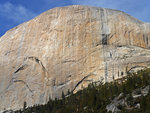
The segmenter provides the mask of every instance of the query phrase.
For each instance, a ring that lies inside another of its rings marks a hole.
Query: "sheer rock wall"
[[[87,87],[88,84],[92,82],[108,82],[121,77],[126,76],[127,73],[139,70],[150,66],[150,23],[144,23],[120,11],[109,9],[84,6],[69,6],[65,7],[55,8],[47,11],[37,17],[14,28],[10,30],[0,38],[0,110],[7,109],[18,109],[23,107],[23,103],[27,101],[27,107],[36,104],[43,104],[47,102],[49,98],[57,98],[61,97],[62,91],[67,94],[68,90],[75,92],[82,88]]]

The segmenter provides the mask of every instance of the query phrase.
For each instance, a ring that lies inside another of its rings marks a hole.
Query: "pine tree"
[[[27,105],[26,101],[25,100],[23,107],[24,111],[26,109]]]

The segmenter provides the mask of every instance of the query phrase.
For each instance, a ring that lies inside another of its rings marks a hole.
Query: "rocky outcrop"
[[[123,108],[132,110],[133,109],[140,109],[140,103],[137,103],[136,97],[137,98],[139,98],[143,96],[147,96],[149,92],[150,88],[149,84],[148,86],[147,86],[143,88],[142,87],[131,92],[133,93],[129,94],[126,94],[126,95],[122,93],[120,93],[120,95],[114,98],[111,102],[111,103],[106,106],[107,112],[111,111],[113,113],[117,113],[122,110],[118,108],[121,107]]]
[[[80,89],[85,87],[92,82],[108,82],[126,75],[126,73],[135,71],[150,66],[150,28],[150,24],[142,22],[120,11],[109,9],[84,6],[70,6],[66,7],[55,8],[47,11],[37,17],[10,30],[0,39],[0,110],[7,109],[15,109],[22,108],[25,101],[29,107],[34,104],[43,104],[47,102],[49,98],[59,98],[63,92],[66,94],[68,90],[76,92]]]

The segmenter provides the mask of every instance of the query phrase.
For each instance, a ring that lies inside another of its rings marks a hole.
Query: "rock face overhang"
[[[85,6],[70,6],[66,7],[55,8],[47,11],[37,17],[14,28],[8,31],[0,40],[0,110],[7,109],[18,109],[23,107],[23,103],[26,102],[28,107],[35,104],[43,104],[47,102],[49,98],[57,98],[61,97],[62,91],[67,94],[68,90],[76,92],[78,90],[85,87],[92,82],[108,82],[121,77],[126,76],[127,72],[132,72],[150,66],[150,24],[142,22],[120,11],[109,9]]]

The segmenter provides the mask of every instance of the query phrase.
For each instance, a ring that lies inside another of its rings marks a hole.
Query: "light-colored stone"
[[[150,86],[148,85],[147,87],[146,85],[143,89],[142,87],[134,90],[129,94],[126,94],[126,95],[122,93],[118,94],[120,95],[116,97],[112,100],[111,101],[106,107],[107,112],[111,111],[113,113],[118,113],[118,112],[122,110],[118,108],[120,107],[118,106],[121,106],[126,109],[131,109],[129,110],[134,109],[140,109],[140,103],[137,103],[136,105],[136,100],[137,102],[136,98],[141,98],[143,96],[147,96],[149,91]],[[134,103],[133,105],[129,103]],[[135,98],[133,99],[130,98]]]
[[[102,8],[83,6],[69,6],[67,7],[55,8],[47,11],[37,17],[10,30],[0,39],[0,110],[7,109],[15,109],[22,108],[25,101],[27,102],[27,106],[30,106],[34,104],[43,104],[47,102],[49,98],[56,98],[61,96],[62,90],[66,94],[69,90],[75,92],[82,88],[87,87],[88,84],[92,82],[108,82],[126,75],[127,72],[133,71],[150,66],[150,28],[150,24],[142,22],[120,11]]]
[[[122,110],[118,109],[118,107],[119,105],[124,106],[126,102],[125,101],[124,99],[119,99],[121,98],[125,95],[122,93],[120,93],[119,96],[115,97],[112,101],[111,103],[106,106],[107,112],[111,111],[113,113],[117,113]]]

